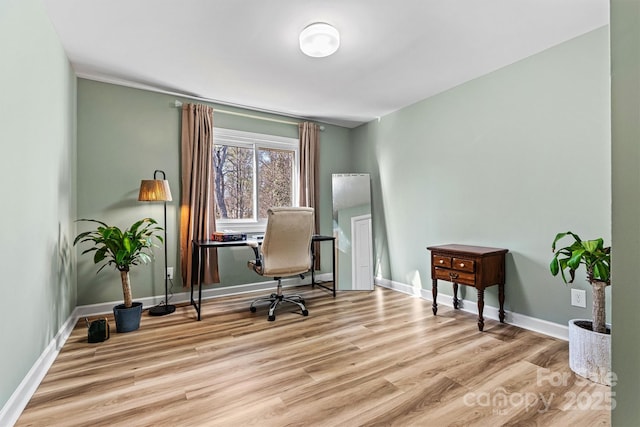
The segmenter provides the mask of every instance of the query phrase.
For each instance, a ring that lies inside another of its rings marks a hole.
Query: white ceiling
[[[352,127],[389,113],[607,24],[609,20],[609,0],[154,0],[44,0],[50,17],[77,75],[81,77],[186,95],[225,104],[241,106]],[[306,25],[318,21],[330,22],[341,32],[341,46],[337,53],[327,58],[310,58],[302,54],[298,46],[298,34]]]

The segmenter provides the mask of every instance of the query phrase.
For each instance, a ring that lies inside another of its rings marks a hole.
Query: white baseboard
[[[0,426],[13,426],[26,406],[44,377],[55,360],[60,350],[70,335],[78,320],[82,318],[111,313],[115,305],[122,303],[121,301],[114,301],[105,303],[77,306],[35,363],[20,384],[0,411]],[[275,286],[273,281],[267,281],[208,289],[202,289],[202,300],[259,291],[273,292]],[[148,297],[134,300],[143,303],[144,309],[153,306],[164,300],[164,295],[153,297]],[[177,303],[190,302],[190,291],[175,293],[170,299],[170,303]],[[300,278],[282,279],[283,288],[298,286],[308,282],[308,275],[304,282]],[[332,273],[315,274],[316,281],[332,281]],[[193,297],[197,299],[197,290]]]
[[[60,350],[70,335],[74,328],[77,320],[77,317],[74,310],[70,317],[65,321],[56,335],[51,341],[5,404],[0,411],[0,426],[13,426],[19,417],[38,387],[56,358]]]
[[[505,322],[509,324],[556,338],[568,341],[568,326],[559,324],[517,313],[505,310]],[[431,290],[413,287],[407,284],[397,282],[381,278],[376,278],[375,283],[380,286],[424,299],[432,302]],[[459,306],[460,310],[474,314],[478,314],[477,301],[461,299]],[[491,306],[485,305],[483,312],[483,317],[490,319],[499,320],[499,308]],[[437,300],[439,305],[444,305],[449,307],[453,307],[453,297],[445,294],[439,294]]]
[[[216,288],[203,288],[202,293],[202,300],[203,300],[260,291],[273,291],[275,287],[274,281],[265,281],[246,284],[235,285]],[[77,315],[76,320],[79,318],[111,313],[115,305],[123,303],[120,301],[109,302],[80,306],[76,308]],[[171,304],[188,303],[191,297],[190,291],[186,291],[171,294],[169,299]],[[164,300],[164,295],[152,297],[135,298],[135,302],[142,302],[144,309],[154,306]],[[281,280],[283,288],[298,286],[309,282],[307,275],[304,281],[298,278],[290,278]],[[315,274],[316,281],[331,281],[333,277],[331,273]],[[198,299],[198,291],[194,288],[194,299]]]
[[[0,426],[13,426],[26,406],[49,369],[80,318],[94,316],[112,312],[113,306],[122,303],[119,301],[104,303],[78,306],[69,317],[32,367],[23,380],[0,411]],[[510,324],[564,340],[568,340],[568,327],[554,323],[520,314],[506,311],[505,321]],[[258,291],[271,291],[274,287],[274,282],[267,281],[248,284],[207,289],[203,289],[202,296],[203,300]],[[432,300],[430,291],[386,279],[376,278],[375,283],[380,286],[430,301]],[[173,294],[169,302],[176,303],[190,302],[190,291]],[[467,312],[477,314],[477,306],[475,301],[461,300],[460,309]],[[155,296],[135,300],[143,303],[144,308],[156,305],[162,300],[164,296]],[[485,306],[483,314],[485,318],[498,320],[498,309],[490,306]],[[451,296],[440,294],[438,298],[438,303],[446,306],[453,307],[453,301]],[[298,279],[283,280],[283,288],[298,286],[303,283]],[[316,279],[322,281],[332,281],[332,273],[316,274]],[[198,298],[195,291],[194,298]]]

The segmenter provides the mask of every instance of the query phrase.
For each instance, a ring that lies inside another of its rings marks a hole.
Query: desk
[[[504,316],[505,254],[509,251],[507,249],[451,244],[446,245],[426,247],[431,253],[432,294],[433,298],[432,309],[434,316],[437,312],[437,281],[440,279],[452,282],[454,294],[453,299],[454,308],[458,309],[459,301],[457,297],[458,283],[477,288],[478,321],[478,327],[481,332],[484,326],[483,310],[484,306],[484,289],[489,286],[499,285],[499,321],[504,324]]]
[[[336,294],[335,255],[335,237],[331,236],[317,235],[313,235],[311,247],[312,264],[311,273],[311,287],[318,286],[331,291],[334,298]],[[194,285],[191,286],[191,305],[193,305],[197,313],[197,320],[201,321],[202,280],[204,275],[202,267],[202,261],[205,251],[211,248],[219,248],[245,246],[249,247],[249,240],[224,242],[208,240],[202,241],[197,241],[192,241],[193,249],[193,255],[197,254],[197,275],[198,297],[197,304],[194,298]],[[315,283],[315,271],[313,267],[315,264],[315,242],[323,242],[325,241],[332,241],[332,271],[333,287],[330,288],[320,283]]]

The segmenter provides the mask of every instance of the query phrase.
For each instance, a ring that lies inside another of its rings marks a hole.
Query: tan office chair
[[[281,281],[282,277],[298,276],[305,278],[302,274],[308,272],[311,268],[311,256],[310,252],[314,221],[314,208],[304,208],[283,207],[269,209],[266,230],[261,246],[256,242],[250,242],[256,255],[256,259],[248,261],[248,267],[260,275],[274,278],[278,283],[276,292],[267,297],[259,298],[253,301],[250,307],[251,313],[256,311],[256,304],[263,302],[270,302],[268,321],[275,321],[275,309],[281,302],[288,302],[296,305],[301,309],[303,317],[308,315],[303,298],[298,295],[283,295]]]

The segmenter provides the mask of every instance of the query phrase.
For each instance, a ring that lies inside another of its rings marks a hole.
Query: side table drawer
[[[451,268],[452,264],[452,258],[448,256],[446,256],[434,254],[433,256],[432,263],[435,267],[450,268]]]
[[[454,257],[452,261],[452,269],[470,272],[474,272],[475,270],[475,261],[473,260],[466,259],[460,258],[456,258]]]
[[[460,271],[439,268],[435,267],[435,278],[441,280],[475,286],[475,275],[472,273],[468,273]]]

